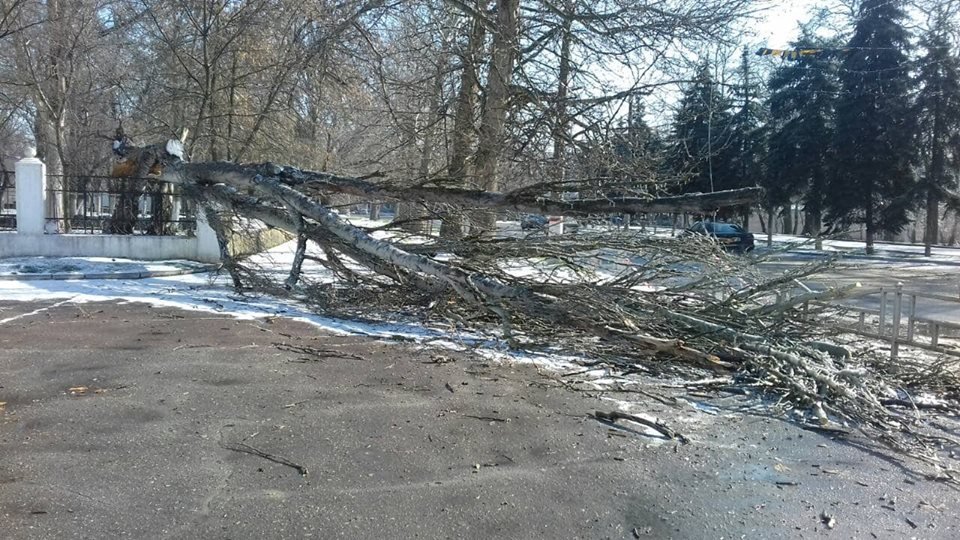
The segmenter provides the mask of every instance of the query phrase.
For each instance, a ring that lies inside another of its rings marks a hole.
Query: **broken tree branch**
[[[890,384],[876,367],[881,358],[822,352],[828,329],[817,321],[804,319],[793,307],[809,301],[831,299],[848,291],[805,292],[793,297],[796,277],[816,272],[816,265],[772,278],[751,266],[754,260],[725,256],[716,246],[682,239],[650,237],[633,230],[577,235],[440,239],[420,235],[405,243],[392,228],[380,228],[375,236],[338,215],[319,195],[339,193],[375,200],[392,199],[423,204],[438,204],[466,215],[478,209],[559,214],[628,213],[697,211],[752,202],[760,191],[753,189],[659,198],[647,197],[559,201],[531,189],[494,193],[423,186],[403,188],[391,182],[312,172],[269,164],[185,163],[158,145],[137,150],[133,170],[157,173],[161,179],[181,183],[184,193],[203,204],[297,234],[297,252],[285,285],[267,289],[304,298],[314,306],[331,306],[344,297],[363,300],[351,309],[383,319],[384,311],[393,308],[392,316],[415,304],[421,317],[458,328],[468,325],[483,329],[514,346],[544,346],[604,360],[611,369],[652,371],[666,365],[702,375],[705,368],[756,381],[755,388],[810,411],[808,417],[817,422],[854,421],[861,432],[934,464],[936,444],[926,444],[920,425],[879,399],[888,388],[932,383],[911,371]],[[306,260],[319,262],[331,270],[334,281],[314,288],[298,279]],[[323,258],[305,255],[308,241],[320,246]],[[653,421],[653,429],[667,429]],[[653,358],[672,362],[654,363]]]

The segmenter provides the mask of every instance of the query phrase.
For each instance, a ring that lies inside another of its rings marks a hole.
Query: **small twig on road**
[[[248,454],[260,457],[276,463],[290,467],[296,470],[302,476],[307,476],[308,472],[306,467],[295,463],[283,457],[267,453],[243,443],[222,445],[223,448],[234,451]]]
[[[463,415],[464,417],[469,418],[475,419],[483,421],[498,422],[506,422],[509,420],[497,417],[485,416],[467,415]]]
[[[274,343],[273,345],[280,350],[284,351],[310,355],[315,358],[302,358],[302,360],[309,360],[314,359],[318,361],[323,359],[336,358],[359,360],[367,360],[361,356],[329,349],[321,349],[303,345],[296,345],[284,343]]]
[[[680,441],[683,445],[690,442],[687,437],[673,430],[664,424],[658,421],[653,421],[634,415],[617,411],[606,412],[600,411],[595,411],[594,417],[603,422],[615,424],[617,419],[622,419],[631,421],[648,427],[658,432],[668,439]]]
[[[283,408],[292,408],[304,403],[305,403],[310,400],[303,400],[291,403],[290,403],[283,406]]]
[[[829,435],[840,436],[845,436],[850,435],[851,431],[837,427],[816,425],[804,422],[800,422],[795,424],[802,429],[810,431],[817,432]]]

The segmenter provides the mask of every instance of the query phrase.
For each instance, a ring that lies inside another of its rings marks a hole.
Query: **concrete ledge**
[[[9,281],[39,280],[48,280],[52,279],[52,274],[42,274],[38,273],[36,274],[26,274],[4,275],[0,275],[0,280]]]
[[[143,260],[167,260],[180,259],[211,263],[219,262],[219,248],[214,237],[205,241],[196,237],[175,236],[121,235],[93,234],[27,234],[12,232],[0,232],[0,258],[41,256],[54,257],[104,257]],[[243,256],[258,253],[289,241],[294,236],[279,229],[264,228],[256,231],[230,232],[229,249],[232,256]]]
[[[108,257],[141,260],[165,260],[178,259],[197,260],[203,262],[217,262],[199,252],[198,239],[191,237],[173,236],[60,234],[34,235],[13,233],[0,235],[0,257],[22,257],[37,256],[60,257]]]
[[[93,273],[88,273],[84,274],[85,279],[139,279],[141,272],[95,272]]]
[[[84,279],[85,274],[76,272],[68,272],[64,273],[55,273],[50,275],[50,280],[73,280]]]
[[[114,279],[138,279],[174,276],[208,272],[215,269],[214,264],[205,267],[164,270],[144,271],[91,272],[83,273],[78,272],[58,273],[29,273],[0,275],[0,281],[26,281],[49,280]]]

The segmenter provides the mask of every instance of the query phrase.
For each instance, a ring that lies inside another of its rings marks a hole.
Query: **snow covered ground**
[[[280,315],[313,324],[328,331],[384,337],[401,337],[413,339],[438,338],[438,334],[416,326],[400,324],[369,324],[338,320],[319,316],[291,301],[260,295],[239,295],[230,286],[230,280],[226,273],[206,272],[142,279],[74,279],[0,280],[0,301],[21,301],[63,299],[75,303],[81,303],[116,300],[146,303],[157,306],[227,314],[244,319],[260,318]],[[124,272],[133,269],[154,269],[167,270],[196,264],[185,261],[167,261],[151,262],[96,258],[34,258],[0,259],[0,271],[10,275],[19,272],[35,274]],[[293,257],[295,241],[277,247],[254,258],[263,269],[284,276]],[[304,275],[315,280],[331,279],[328,272],[320,265],[307,261],[304,265]]]
[[[403,339],[443,346],[481,348],[489,358],[521,362],[534,362],[552,370],[567,371],[573,367],[572,359],[549,355],[510,354],[496,336],[467,335],[448,328],[428,328],[416,323],[400,320],[385,320],[381,322],[365,322],[336,319],[319,315],[294,301],[259,295],[240,295],[231,288],[228,275],[203,270],[203,265],[187,261],[144,261],[86,257],[60,258],[32,257],[0,260],[0,301],[61,300],[72,303],[107,301],[145,302],[151,305],[225,314],[244,319],[282,316],[308,323],[327,331],[391,339]],[[960,249],[936,248],[932,259],[923,258],[923,246],[880,245],[877,256],[857,261],[880,265],[941,264],[954,267],[960,264]],[[291,241],[252,258],[262,272],[279,281],[285,277],[293,259],[295,243]],[[780,249],[793,245],[788,257],[801,257],[817,255],[812,245],[797,237],[777,236],[773,238]],[[303,278],[314,283],[332,282],[333,278],[327,269],[307,259],[303,268]],[[826,241],[825,250],[860,257],[863,251],[862,245],[856,242]],[[151,271],[164,277],[138,279],[125,277]],[[119,279],[76,279],[84,275],[94,276],[107,274]],[[511,273],[543,271],[535,268],[513,268]],[[361,219],[359,225],[374,226],[382,224]],[[39,279],[19,280],[24,275]],[[7,322],[0,311],[0,324]],[[598,370],[595,377],[603,377],[603,370]]]
[[[187,270],[194,271],[203,266],[187,261],[154,261],[150,262],[105,258],[82,257],[62,258],[33,257],[0,260],[0,274],[9,278],[0,280],[0,301],[25,301],[59,300],[63,303],[81,304],[107,301],[138,302],[155,306],[221,314],[247,320],[281,316],[333,333],[417,342],[429,346],[461,350],[470,348],[491,361],[537,365],[551,371],[566,372],[577,368],[573,359],[559,355],[512,352],[497,337],[462,332],[446,328],[432,328],[403,320],[375,322],[346,320],[319,315],[298,302],[265,295],[239,294],[233,290],[229,276],[215,271],[209,271],[142,279],[49,279],[53,276],[137,272],[147,269],[156,271]],[[283,280],[294,257],[295,242],[289,242],[251,258],[261,270]],[[334,280],[325,267],[308,260],[303,264],[303,277],[316,283]],[[609,373],[604,369],[597,369],[583,374],[586,378],[601,379]],[[0,308],[0,327],[26,315],[6,317]],[[12,279],[23,273],[32,276],[47,275],[47,279]]]
[[[103,258],[34,258],[0,259],[0,301],[27,301],[56,300],[60,304],[79,304],[108,301],[147,303],[154,306],[220,314],[247,320],[282,317],[309,324],[319,330],[341,334],[414,342],[424,347],[457,350],[469,349],[489,361],[502,364],[530,364],[547,373],[577,376],[563,380],[585,390],[641,388],[648,382],[636,377],[625,378],[608,368],[600,367],[584,370],[578,362],[583,360],[558,351],[526,352],[509,349],[498,336],[464,332],[450,327],[429,327],[412,320],[357,321],[327,317],[316,313],[296,301],[263,295],[240,294],[233,290],[229,276],[215,271],[203,271],[202,265],[186,261],[158,261],[150,262]],[[289,242],[251,258],[262,273],[278,281],[285,279],[294,256],[295,242]],[[881,248],[881,253],[892,260],[906,263],[922,257],[922,247],[897,246],[891,249]],[[332,282],[334,278],[325,267],[308,259],[304,264],[302,277],[314,283]],[[938,249],[934,254],[939,264],[960,264],[960,250]],[[689,401],[690,421],[718,413],[695,401]],[[128,272],[181,272],[175,275],[137,279],[116,278]],[[635,402],[614,400],[613,404],[622,411],[634,413],[651,420]],[[854,243],[829,241],[826,249],[848,252],[863,248]],[[30,313],[6,316],[0,306],[0,327],[34,314]],[[79,279],[62,276],[109,274],[114,274],[115,279]],[[801,238],[781,237],[775,240],[782,246],[788,243],[804,244]],[[516,273],[541,272],[545,269],[529,266],[512,269]],[[46,279],[12,279],[25,274],[33,276],[46,275]],[[881,258],[865,261],[880,266],[890,264]],[[801,257],[810,247],[800,247],[793,253]]]
[[[773,235],[773,250],[788,251],[791,257],[814,257],[828,255],[838,255],[852,260],[894,263],[900,265],[910,265],[915,264],[924,266],[937,265],[960,265],[960,248],[952,247],[933,247],[931,257],[924,257],[924,245],[875,243],[875,254],[866,255],[864,242],[840,240],[824,240],[822,250],[815,250],[813,240],[802,237],[783,235]],[[757,234],[756,241],[758,254],[768,252],[765,235]]]
[[[87,275],[105,275],[109,274],[121,276],[154,274],[152,275],[170,275],[197,272],[206,269],[209,265],[184,260],[164,261],[143,261],[117,258],[95,257],[21,257],[0,259],[0,279],[12,279],[49,278],[56,276],[62,279],[81,278]]]

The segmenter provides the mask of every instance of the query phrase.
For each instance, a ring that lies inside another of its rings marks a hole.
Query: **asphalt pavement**
[[[682,398],[675,407],[640,395],[571,391],[564,377],[520,365],[494,363],[472,354],[319,332],[316,328],[280,318],[253,321],[135,304],[0,303],[0,491],[0,536],[10,539],[109,538],[804,538],[960,538],[957,490],[916,474],[859,441],[830,438],[765,415],[752,399],[707,399],[695,408]],[[618,408],[613,396],[634,401],[633,409],[654,415],[691,439],[689,445],[642,435],[640,425],[615,430],[588,415]],[[667,392],[666,381],[650,380],[648,390]]]

